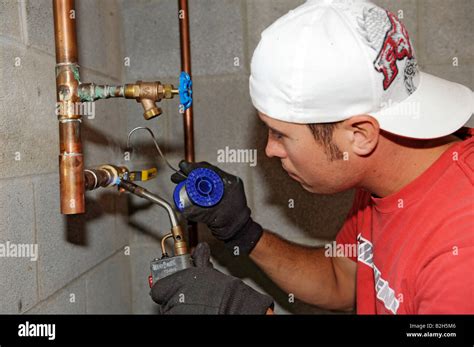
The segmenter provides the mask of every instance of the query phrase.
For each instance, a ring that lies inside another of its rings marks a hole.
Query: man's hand
[[[210,260],[210,250],[207,243],[199,243],[192,255],[195,266],[178,272],[157,281],[151,290],[152,299],[159,305],[161,314],[265,314],[273,305],[273,299],[256,291],[237,278],[222,273],[214,269]]]
[[[225,243],[226,247],[232,249],[237,246],[240,253],[249,254],[261,237],[263,230],[261,226],[252,220],[251,216],[251,212],[247,205],[243,182],[239,177],[229,174],[206,162],[194,163],[190,163],[183,160],[179,163],[180,172],[172,175],[171,180],[177,184],[184,180],[192,170],[199,168],[207,168],[216,172],[221,178],[224,184],[224,194],[220,203],[212,207],[201,207],[193,205],[184,209],[183,214],[185,218],[192,221],[206,224],[209,228],[214,236]]]

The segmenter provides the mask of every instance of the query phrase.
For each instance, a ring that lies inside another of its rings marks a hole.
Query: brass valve
[[[144,118],[148,120],[158,116],[162,113],[162,110],[155,104],[163,99],[172,99],[174,95],[179,94],[179,92],[172,84],[162,84],[158,81],[154,82],[146,82],[138,81],[134,84],[126,84],[124,92],[125,98],[132,99],[136,99],[137,102],[141,103],[144,109]]]

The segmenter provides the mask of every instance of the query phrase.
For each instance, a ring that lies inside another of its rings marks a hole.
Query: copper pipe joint
[[[94,190],[98,188],[104,188],[112,186],[117,185],[120,179],[129,174],[129,169],[123,166],[118,167],[113,165],[104,165],[100,167],[95,169],[88,169],[84,170],[85,184],[85,190]]]

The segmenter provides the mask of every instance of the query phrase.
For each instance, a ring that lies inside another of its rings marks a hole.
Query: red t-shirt
[[[397,193],[384,198],[374,198],[369,192],[362,190],[357,191],[351,211],[336,239],[338,245],[357,244],[357,257],[350,258],[357,262],[357,314],[449,314],[474,313],[474,137],[469,136],[467,140],[454,144],[429,168],[421,175]],[[474,135],[471,128],[468,135]]]

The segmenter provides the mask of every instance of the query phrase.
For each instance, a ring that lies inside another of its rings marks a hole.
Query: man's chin
[[[316,187],[299,182],[303,189],[304,189],[309,192],[314,194],[325,195],[330,195],[338,193],[339,191],[328,189],[328,187]]]

